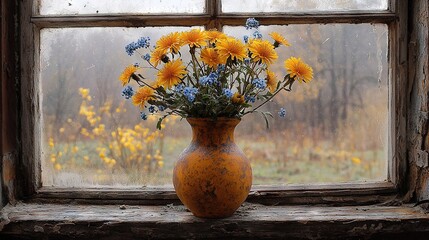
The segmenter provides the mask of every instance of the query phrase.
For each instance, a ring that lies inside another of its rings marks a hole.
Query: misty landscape
[[[295,83],[291,92],[284,92],[264,107],[273,114],[274,118],[270,120],[270,128],[266,129],[263,117],[256,114],[243,118],[236,131],[236,141],[252,163],[254,184],[278,184],[322,183],[367,181],[384,181],[387,177],[389,100],[388,55],[388,26],[384,24],[298,24],[285,26],[275,25],[263,26],[259,29],[265,39],[270,40],[269,33],[275,31],[281,34],[291,43],[290,47],[281,46],[277,51],[280,59],[271,68],[279,78],[286,74],[283,63],[290,56],[300,57],[314,69],[314,80],[308,84]],[[146,122],[140,119],[139,110],[121,96],[122,86],[118,78],[125,67],[138,62],[143,67],[141,74],[149,79],[156,80],[156,72],[148,69],[141,57],[149,51],[145,49],[131,57],[124,51],[127,44],[142,37],[150,36],[153,50],[155,42],[163,35],[173,31],[184,31],[190,29],[185,27],[149,27],[133,28],[111,27],[92,27],[88,28],[45,28],[40,31],[40,80],[42,101],[43,143],[42,178],[44,186],[140,186],[169,185],[175,160],[190,141],[191,131],[186,120],[172,117],[164,123],[164,129],[160,131],[155,128],[158,116],[152,116]],[[251,36],[253,32],[240,26],[224,26],[223,30],[226,34],[242,39],[244,35]],[[364,4],[371,9],[385,9],[385,4]],[[287,112],[286,118],[278,118],[277,113],[282,106]],[[89,1],[71,1],[73,7]],[[42,0],[49,7],[53,0]],[[233,6],[232,1],[224,1],[226,6]],[[188,51],[188,47],[183,47],[182,52]],[[368,1],[356,1],[357,5]],[[341,9],[340,4],[331,4]]]

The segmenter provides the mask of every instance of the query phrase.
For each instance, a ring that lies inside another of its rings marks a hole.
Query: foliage
[[[147,53],[139,53],[140,49],[150,49],[150,37],[144,37],[126,46],[126,52],[131,56],[137,51],[145,61],[148,67],[141,67],[137,64],[131,65],[126,68],[119,78],[124,86],[133,81],[139,86],[136,91],[129,85],[123,89],[122,94],[126,99],[132,99],[133,104],[141,108],[141,118],[146,120],[148,116],[158,113],[160,116],[157,127],[161,128],[160,124],[168,115],[177,115],[183,118],[191,117],[210,118],[214,119],[219,117],[240,118],[247,114],[257,112],[262,113],[268,126],[268,118],[273,116],[268,112],[260,112],[259,108],[268,102],[282,91],[290,91],[294,81],[309,82],[313,77],[313,69],[299,58],[291,57],[284,62],[287,73],[280,81],[270,67],[278,58],[276,50],[280,45],[289,46],[288,40],[276,32],[271,32],[272,42],[262,39],[262,35],[257,29],[253,34],[253,39],[245,35],[242,41],[215,30],[203,31],[199,29],[193,29],[184,32],[173,32],[161,37],[156,43],[155,47]],[[145,68],[154,68],[157,72],[157,81],[152,81],[145,77],[139,71]],[[255,29],[259,28],[259,22],[253,18],[249,18],[246,23],[246,29]],[[181,50],[187,46],[189,50],[190,61],[185,61]],[[279,116],[284,117],[286,112],[283,108],[279,110]]]
[[[68,119],[58,131],[60,135],[56,139],[49,137],[48,144],[50,153],[50,160],[55,170],[74,169],[78,165],[82,165],[87,168],[106,169],[110,169],[112,172],[117,171],[127,172],[133,170],[143,170],[148,174],[162,168],[164,164],[162,153],[164,137],[163,133],[149,129],[141,124],[136,124],[130,127],[120,123],[121,114],[125,113],[126,109],[122,105],[113,110],[111,101],[106,102],[104,105],[97,109],[91,103],[90,89],[80,88],[79,91],[82,101],[79,110],[79,114],[80,118]],[[67,136],[68,139],[65,143],[59,139]],[[155,117],[149,120],[156,122]],[[174,123],[172,118],[170,124]]]

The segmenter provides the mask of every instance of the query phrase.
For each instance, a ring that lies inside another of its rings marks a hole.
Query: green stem
[[[260,107],[264,105],[269,101],[275,97],[280,91],[284,89],[288,91],[290,91],[290,88],[292,84],[294,81],[294,79],[291,79],[288,74],[285,78],[289,78],[288,79],[283,86],[284,87],[279,88],[273,95],[268,98],[263,102],[256,107],[250,111],[245,112],[244,111],[243,116],[247,114],[252,113],[259,109]],[[284,88],[287,86],[288,86],[289,84],[289,89]]]

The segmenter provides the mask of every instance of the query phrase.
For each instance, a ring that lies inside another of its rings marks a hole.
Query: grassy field
[[[387,173],[386,166],[387,158],[382,150],[364,151],[348,151],[341,149],[337,149],[317,147],[276,147],[281,139],[276,139],[272,141],[254,141],[247,137],[236,138],[237,143],[252,163],[254,184],[273,184],[278,185],[312,183],[324,183],[385,180]],[[80,152],[73,154],[64,154],[55,164],[46,157],[44,162],[43,181],[45,185],[70,186],[95,186],[100,185],[121,186],[126,185],[133,186],[170,185],[174,164],[177,157],[190,141],[189,136],[178,138],[168,137],[164,138],[163,159],[163,165],[149,172],[147,170],[135,167],[124,169],[107,167],[100,159],[95,150],[99,144],[95,141],[90,141],[77,143]],[[59,144],[54,151],[66,152],[67,146]],[[44,156],[48,156],[53,153],[47,151]],[[55,167],[57,163],[61,165],[61,169]]]

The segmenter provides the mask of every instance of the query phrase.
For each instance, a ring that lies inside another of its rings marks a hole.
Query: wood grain
[[[230,218],[215,220],[211,220],[196,218],[181,205],[151,206],[121,205],[89,205],[25,204],[21,203],[14,207],[8,206],[3,211],[0,236],[22,238],[71,238],[88,239],[92,238],[121,239],[149,238],[164,239],[173,238],[177,239],[214,238],[249,238],[253,239],[262,238],[315,239],[338,238],[344,239],[357,238],[371,238],[383,236],[414,236],[416,240],[429,233],[429,216],[418,209],[409,206],[393,207],[366,206],[362,207],[275,206],[270,207],[254,204],[245,204]]]

